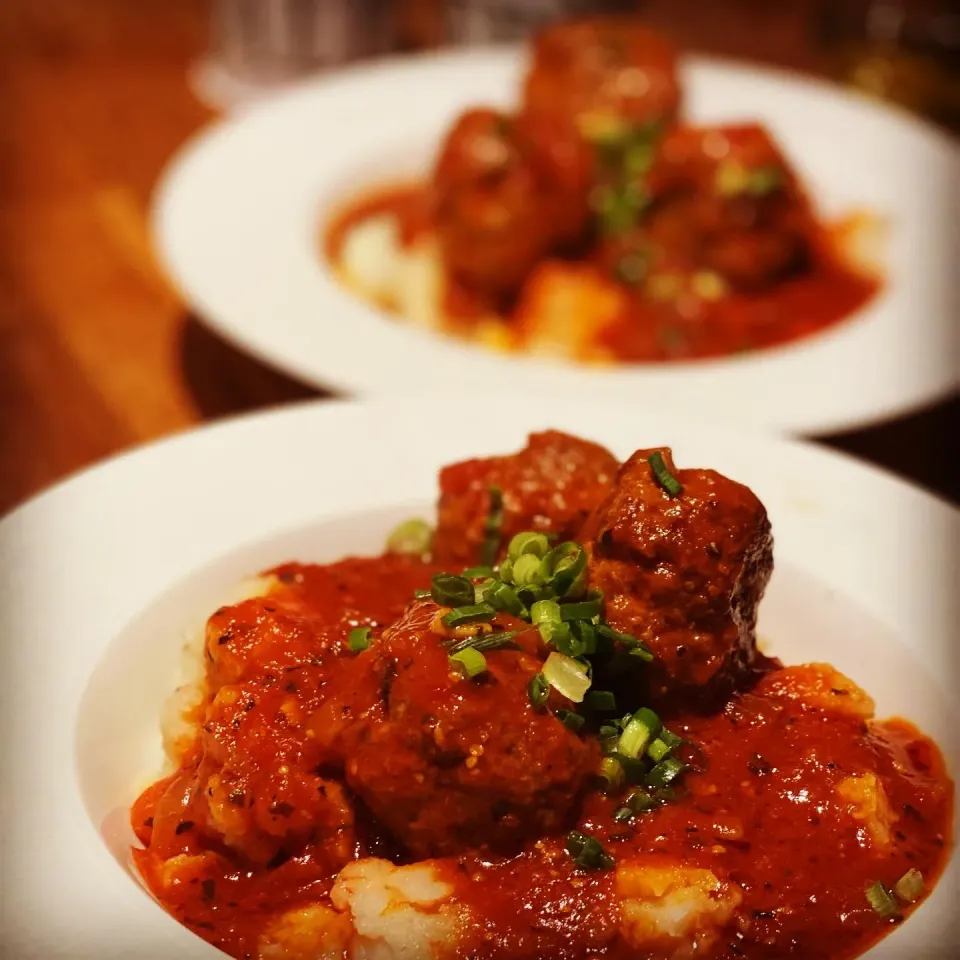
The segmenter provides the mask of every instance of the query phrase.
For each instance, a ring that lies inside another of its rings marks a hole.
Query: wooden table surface
[[[4,0],[0,5],[0,394],[0,513],[56,480],[107,455],[217,417],[319,395],[227,347],[193,318],[161,275],[150,247],[147,216],[152,187],[172,152],[212,115],[188,92],[186,68],[205,46],[207,5],[199,0]],[[808,3],[783,4],[738,0],[727,6],[706,0],[652,0],[645,5],[650,19],[690,48],[767,60],[807,70],[818,66],[803,33]],[[885,465],[954,498],[958,498],[957,401],[868,430],[829,439],[832,444]]]

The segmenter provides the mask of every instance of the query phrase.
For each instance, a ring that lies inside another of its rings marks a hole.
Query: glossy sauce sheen
[[[661,855],[722,872],[743,889],[739,916],[710,957],[844,957],[858,952],[890,928],[864,901],[863,887],[879,878],[891,884],[912,866],[922,871],[929,885],[943,867],[953,791],[935,746],[906,721],[866,725],[860,720],[839,715],[828,718],[785,699],[763,696],[763,682],[757,692],[735,696],[717,715],[673,718],[671,726],[697,744],[688,757],[701,772],[687,776],[688,792],[677,802],[636,819],[631,829],[610,820],[618,801],[591,793],[584,806],[579,825],[595,834],[618,860],[633,852],[649,860]],[[256,867],[204,838],[192,820],[190,792],[199,758],[194,752],[175,775],[146,790],[132,809],[133,826],[147,849],[133,851],[138,869],[171,913],[205,939],[237,957],[256,956],[256,941],[275,911],[326,895],[337,872],[325,840],[286,860],[282,854]],[[636,953],[608,945],[617,923],[612,894],[613,872],[585,873],[574,868],[557,834],[529,843],[521,856],[467,855],[449,859],[443,871],[486,926],[488,940],[475,946],[469,956],[494,956],[506,946],[515,957],[629,957]],[[309,716],[316,710],[342,656],[331,661],[330,649],[338,650],[350,625],[367,622],[379,627],[401,613],[414,589],[428,585],[434,566],[388,555],[380,560],[345,561],[330,568],[290,565],[279,569],[281,583],[274,597],[246,604],[289,607],[341,626],[327,632],[328,653],[318,663],[283,667],[239,684],[244,694],[219,722],[244,726],[247,773],[275,770],[285,736],[306,743],[282,721],[282,709],[292,703]],[[867,769],[878,772],[898,818],[887,848],[877,856],[838,802],[834,787],[844,776]],[[397,854],[379,827],[362,814],[344,857]],[[172,889],[163,885],[164,862],[177,855],[207,851],[227,854],[189,870]],[[425,662],[417,679],[428,699],[431,686],[449,683],[445,663]],[[332,694],[338,702],[350,702],[351,691],[347,685]],[[268,659],[283,662],[283,639]]]
[[[749,293],[731,292],[719,301],[697,301],[691,314],[682,318],[673,307],[636,296],[631,298],[614,323],[600,333],[592,347],[621,362],[667,362],[746,354],[754,350],[780,346],[824,331],[856,313],[878,294],[880,281],[843,267],[834,249],[843,242],[848,224],[818,226],[814,258],[806,272],[784,279],[771,288]],[[405,245],[432,231],[429,191],[422,185],[402,185],[374,192],[342,210],[326,228],[323,245],[326,257],[336,264],[347,233],[363,220],[379,215],[393,215],[399,225],[401,240]],[[484,305],[452,276],[445,274],[444,309],[450,334],[470,337],[475,322],[490,315]],[[514,306],[503,317],[510,325]],[[523,350],[522,340],[516,339],[512,347]]]

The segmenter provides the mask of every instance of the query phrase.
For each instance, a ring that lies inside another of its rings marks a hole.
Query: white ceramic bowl
[[[0,635],[3,645],[0,698],[4,777],[0,780],[0,945],[5,959],[213,957],[220,955],[163,912],[138,885],[129,863],[128,805],[160,769],[160,708],[176,683],[183,630],[199,625],[242,577],[287,559],[330,560],[347,553],[379,553],[385,534],[399,518],[431,509],[439,466],[457,459],[520,448],[528,431],[555,426],[595,439],[623,457],[639,446],[671,444],[681,465],[710,465],[753,487],[769,509],[775,533],[777,568],[761,610],[760,633],[786,662],[829,660],[874,694],[881,715],[901,713],[937,739],[955,776],[960,766],[960,726],[954,685],[960,600],[956,585],[960,545],[960,513],[929,495],[839,455],[812,447],[603,404],[452,396],[445,399],[303,405],[189,433],[105,463],[31,501],[0,522]],[[872,958],[948,958],[960,937],[956,900],[958,864],[955,856],[936,890],[908,921],[869,953]]]

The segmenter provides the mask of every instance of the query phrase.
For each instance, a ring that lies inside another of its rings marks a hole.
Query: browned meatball
[[[660,448],[667,469],[682,485],[682,493],[672,497],[659,483],[649,462],[653,450],[637,451],[621,468],[609,495],[587,524],[591,555],[591,585],[604,591],[608,619],[615,628],[643,639],[656,656],[648,671],[651,694],[658,699],[668,695],[707,701],[747,682],[763,659],[757,652],[755,641],[756,611],[773,566],[771,529],[765,509],[752,491],[712,470],[676,470],[669,448]]]
[[[382,641],[363,656],[374,659],[372,669],[380,678],[381,701],[348,729],[345,735],[346,782],[401,844],[416,858],[452,854],[469,848],[512,849],[525,840],[558,830],[569,819],[600,759],[596,742],[571,732],[551,711],[532,708],[528,692],[529,681],[542,667],[538,631],[528,628],[515,640],[520,649],[499,649],[486,652],[487,671],[472,679],[453,672],[435,626],[440,608],[428,600],[413,605],[405,618],[385,633]],[[553,691],[554,706],[571,705]]]
[[[524,108],[527,112],[564,116],[589,139],[601,139],[618,130],[674,119],[680,104],[680,91],[676,69],[677,53],[668,41],[630,17],[598,17],[562,23],[547,28],[535,40],[531,67],[525,83]]]
[[[674,128],[661,142],[653,166],[644,179],[644,188],[653,201],[634,244],[647,245],[661,265],[683,271],[710,270],[720,274],[734,289],[757,290],[803,268],[808,260],[813,221],[811,208],[784,156],[763,127],[751,124],[730,127]]]
[[[584,152],[584,144],[546,118],[512,118],[491,109],[472,109],[461,116],[449,133],[441,149],[433,177],[435,220],[445,264],[453,277],[467,289],[496,304],[514,294],[537,262],[553,249],[574,242],[586,227],[592,158]]]
[[[434,563],[460,568],[487,560],[483,554],[491,508],[491,489],[499,490],[502,497],[502,521],[499,525],[499,557],[513,535],[526,530],[553,532],[560,540],[575,539],[584,520],[608,491],[618,466],[616,459],[602,446],[556,431],[531,434],[526,448],[513,455],[471,460],[449,466],[441,470],[437,528],[434,539]]]

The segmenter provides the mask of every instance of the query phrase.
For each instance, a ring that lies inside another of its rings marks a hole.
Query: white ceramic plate
[[[158,251],[189,303],[227,339],[308,382],[361,395],[409,393],[427,387],[483,387],[495,393],[519,382],[535,390],[562,390],[650,410],[671,406],[710,409],[713,416],[805,433],[850,427],[923,405],[951,391],[960,380],[960,274],[955,265],[960,242],[960,155],[952,142],[914,119],[828,86],[780,73],[691,57],[683,69],[689,116],[697,122],[759,118],[780,138],[827,217],[865,208],[882,216],[888,228],[886,289],[864,311],[819,336],[784,347],[720,361],[594,369],[520,356],[505,357],[404,325],[344,291],[320,256],[321,224],[346,197],[369,185],[427,171],[444,127],[469,103],[512,104],[523,65],[516,51],[484,51],[382,63],[314,81],[203,133],[178,156],[157,190],[153,224]]]
[[[954,686],[960,601],[955,581],[960,545],[960,513],[920,490],[822,449],[590,402],[560,404],[534,398],[474,398],[313,404],[230,422],[155,445],[97,467],[35,499],[0,522],[0,710],[3,768],[0,780],[0,955],[9,959],[217,957],[217,953],[168,917],[137,884],[128,866],[128,805],[160,768],[160,706],[176,684],[183,630],[202,622],[240,578],[286,559],[329,560],[348,552],[379,552],[386,533],[399,518],[431,510],[438,466],[460,458],[517,449],[530,429],[557,426],[600,441],[623,457],[639,446],[672,444],[679,465],[711,465],[753,487],[768,507],[775,531],[777,567],[761,612],[761,634],[786,662],[829,660],[874,694],[881,714],[905,714],[937,739],[955,776],[960,767],[960,720]],[[870,954],[871,958],[946,960],[960,936],[955,894],[960,868],[956,857],[934,893],[912,918]]]

